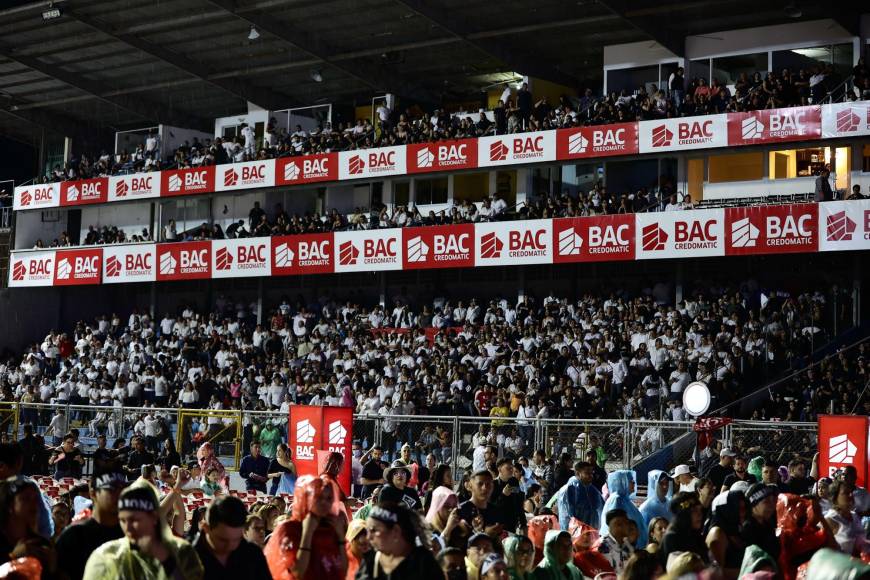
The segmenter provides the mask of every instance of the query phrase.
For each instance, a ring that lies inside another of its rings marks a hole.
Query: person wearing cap
[[[203,565],[205,578],[220,580],[271,580],[271,574],[261,548],[244,539],[244,531],[247,518],[247,512],[244,504],[240,499],[230,496],[222,496],[212,501],[208,508],[201,530],[193,545]]]
[[[681,491],[695,491],[692,489],[686,489],[695,479],[690,467],[686,464],[681,464],[676,466],[670,476],[673,480],[675,484],[675,488]]]
[[[66,572],[70,580],[80,580],[83,576],[87,561],[92,552],[104,543],[121,538],[124,534],[119,523],[118,512],[118,502],[120,494],[127,484],[126,475],[119,470],[92,477],[90,481],[90,494],[93,504],[91,517],[66,528],[55,543],[59,568]]]
[[[480,573],[480,578],[483,580],[509,580],[510,577],[508,571],[507,565],[504,559],[500,555],[492,553],[488,555],[481,564]]]
[[[380,502],[388,502],[401,503],[410,509],[419,511],[422,510],[422,503],[416,490],[408,485],[411,475],[410,469],[405,464],[402,460],[396,459],[390,467],[384,470],[383,478],[386,482],[381,491],[380,498]]]
[[[118,502],[118,516],[125,537],[105,543],[94,551],[88,559],[83,576],[84,580],[144,580],[170,578],[178,580],[196,580],[204,577],[203,566],[193,546],[187,542],[172,535],[164,518],[160,514],[157,492],[149,482],[139,479],[122,492]]]
[[[710,468],[706,476],[713,482],[717,489],[721,489],[726,478],[734,472],[733,466],[736,453],[731,449],[726,447],[721,450],[719,454],[719,463]]]
[[[775,486],[762,483],[756,483],[746,491],[746,499],[749,506],[750,512],[741,526],[741,536],[746,546],[755,545],[762,549],[775,560],[778,560],[780,552],[780,544],[776,534],[776,499],[778,495],[778,490]]]
[[[467,548],[465,560],[465,567],[468,580],[479,580],[481,573],[481,568],[484,561],[490,554],[494,553],[493,539],[483,532],[476,532],[470,536],[467,542]]]

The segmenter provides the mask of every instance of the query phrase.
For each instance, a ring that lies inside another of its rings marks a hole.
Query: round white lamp
[[[696,417],[703,415],[709,409],[711,402],[711,395],[709,389],[705,383],[701,381],[696,381],[689,384],[683,391],[682,399],[684,408],[689,415]]]

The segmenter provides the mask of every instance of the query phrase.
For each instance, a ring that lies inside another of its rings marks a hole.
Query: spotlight
[[[248,35],[248,40],[253,41],[259,38],[261,36],[260,35],[255,26],[251,25],[250,31]]]
[[[319,83],[323,82],[323,78],[322,73],[319,69],[312,69],[309,73],[309,77],[315,82]]]

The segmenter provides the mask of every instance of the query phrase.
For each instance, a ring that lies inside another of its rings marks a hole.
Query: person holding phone
[[[520,534],[524,535],[526,530],[526,521],[524,509],[524,495],[520,488],[519,480],[514,476],[513,463],[510,458],[503,458],[497,461],[498,476],[494,481],[493,502],[498,510],[503,526],[508,532],[517,533],[517,528],[521,528]]]

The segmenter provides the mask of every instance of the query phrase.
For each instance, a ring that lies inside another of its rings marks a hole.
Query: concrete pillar
[[[861,260],[862,253],[853,253],[853,270],[852,293],[852,324],[855,326],[861,325],[862,320],[861,296],[862,290],[861,271],[862,273]]]
[[[386,272],[381,271],[378,275],[379,277],[379,305],[386,310],[388,301],[387,290],[386,276]]]
[[[263,315],[264,293],[264,287],[263,278],[258,278],[257,291],[256,319],[258,324],[263,324]]]
[[[684,279],[683,262],[681,261],[676,264],[675,285],[675,305],[680,303],[683,299],[683,287]]]

